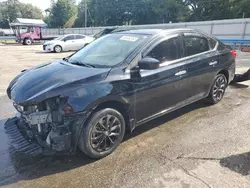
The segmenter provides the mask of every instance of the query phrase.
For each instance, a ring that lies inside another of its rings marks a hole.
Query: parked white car
[[[51,41],[45,42],[43,45],[43,50],[47,52],[54,52],[58,53],[64,51],[75,51],[80,49],[86,45],[92,42],[94,39],[93,37],[84,35],[76,34],[67,34],[69,35],[64,35],[57,38]]]

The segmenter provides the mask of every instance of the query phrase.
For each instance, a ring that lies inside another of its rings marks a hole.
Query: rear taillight
[[[236,50],[231,50],[231,53],[233,56],[235,60],[237,56]]]

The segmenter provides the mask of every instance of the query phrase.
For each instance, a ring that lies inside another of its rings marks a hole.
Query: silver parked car
[[[84,35],[76,34],[67,34],[69,35],[64,35],[57,38],[51,41],[45,42],[43,46],[43,50],[47,52],[56,52],[58,53],[64,51],[75,51],[80,49],[86,45],[92,42],[94,39],[93,37]]]

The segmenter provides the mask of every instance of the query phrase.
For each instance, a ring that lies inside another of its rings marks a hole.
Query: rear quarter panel
[[[220,72],[222,70],[227,70],[228,72],[228,83],[229,83],[233,80],[235,73],[235,60],[232,54],[231,55],[231,50],[227,48],[222,49],[221,50],[219,46],[218,51],[219,49],[218,54],[219,54],[218,57],[218,63],[219,61],[218,68],[218,72]]]

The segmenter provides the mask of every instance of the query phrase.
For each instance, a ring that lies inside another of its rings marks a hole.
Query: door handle
[[[217,61],[213,61],[208,64],[211,66],[216,65],[218,62]]]
[[[175,76],[178,76],[186,74],[188,72],[185,70],[181,70],[183,71],[180,71],[176,73],[175,72]]]

